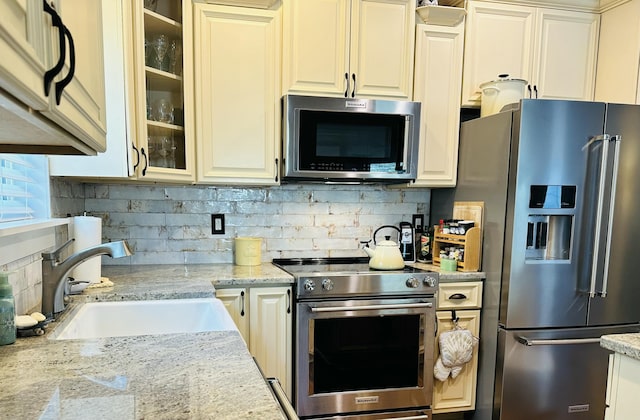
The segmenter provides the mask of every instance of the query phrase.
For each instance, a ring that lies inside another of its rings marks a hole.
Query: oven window
[[[420,329],[420,315],[399,315],[321,319],[313,319],[313,356],[310,361],[310,369],[312,394],[333,392],[408,387],[415,387],[421,385],[422,373],[419,367],[423,355],[420,349],[421,338]]]
[[[372,164],[392,171],[403,171],[403,164],[406,118],[401,115],[300,110],[300,170],[328,170],[369,171]]]

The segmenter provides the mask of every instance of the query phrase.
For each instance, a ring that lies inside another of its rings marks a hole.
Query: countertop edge
[[[627,333],[623,334],[615,334],[603,335],[600,339],[600,344],[603,348],[628,356],[637,360],[640,360],[640,333]]]

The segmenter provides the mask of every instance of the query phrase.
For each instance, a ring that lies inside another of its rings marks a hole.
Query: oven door
[[[435,305],[433,297],[419,298],[298,302],[296,357],[297,378],[295,403],[298,416],[304,416],[382,411],[393,409],[427,407],[431,405],[434,338],[435,332]]]

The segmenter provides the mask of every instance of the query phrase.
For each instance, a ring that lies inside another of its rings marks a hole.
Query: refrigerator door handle
[[[602,288],[599,293],[602,298],[606,297],[607,293],[609,265],[613,223],[614,208],[617,183],[621,142],[622,138],[621,135],[615,135],[610,138],[610,142],[612,142],[615,149],[614,152],[613,169],[611,187],[611,194],[609,215],[607,223],[607,238],[605,252],[604,270],[603,277]]]
[[[598,188],[598,201],[596,213],[595,232],[601,232],[603,213],[603,198],[606,188],[606,175],[605,177],[610,135],[606,134],[602,134],[591,138],[587,144],[582,149],[588,148],[593,143],[597,141],[602,141],[602,156],[600,164],[600,176]],[[596,285],[598,277],[598,258],[600,251],[600,239],[598,235],[595,235],[594,239],[593,254],[594,257],[592,262],[589,295],[592,298],[596,296]]]
[[[526,346],[551,345],[560,345],[583,344],[600,343],[600,337],[592,338],[566,339],[530,339],[524,336],[516,336],[517,341]]]

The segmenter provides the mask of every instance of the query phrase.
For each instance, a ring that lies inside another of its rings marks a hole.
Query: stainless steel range
[[[435,327],[435,294],[438,284],[438,273],[407,266],[402,270],[385,271],[371,270],[368,265],[368,258],[329,258],[325,259],[279,259],[272,262],[295,277],[296,299],[294,367],[295,383],[294,403],[298,416],[305,418],[370,418],[400,418],[425,419],[430,418]]]

